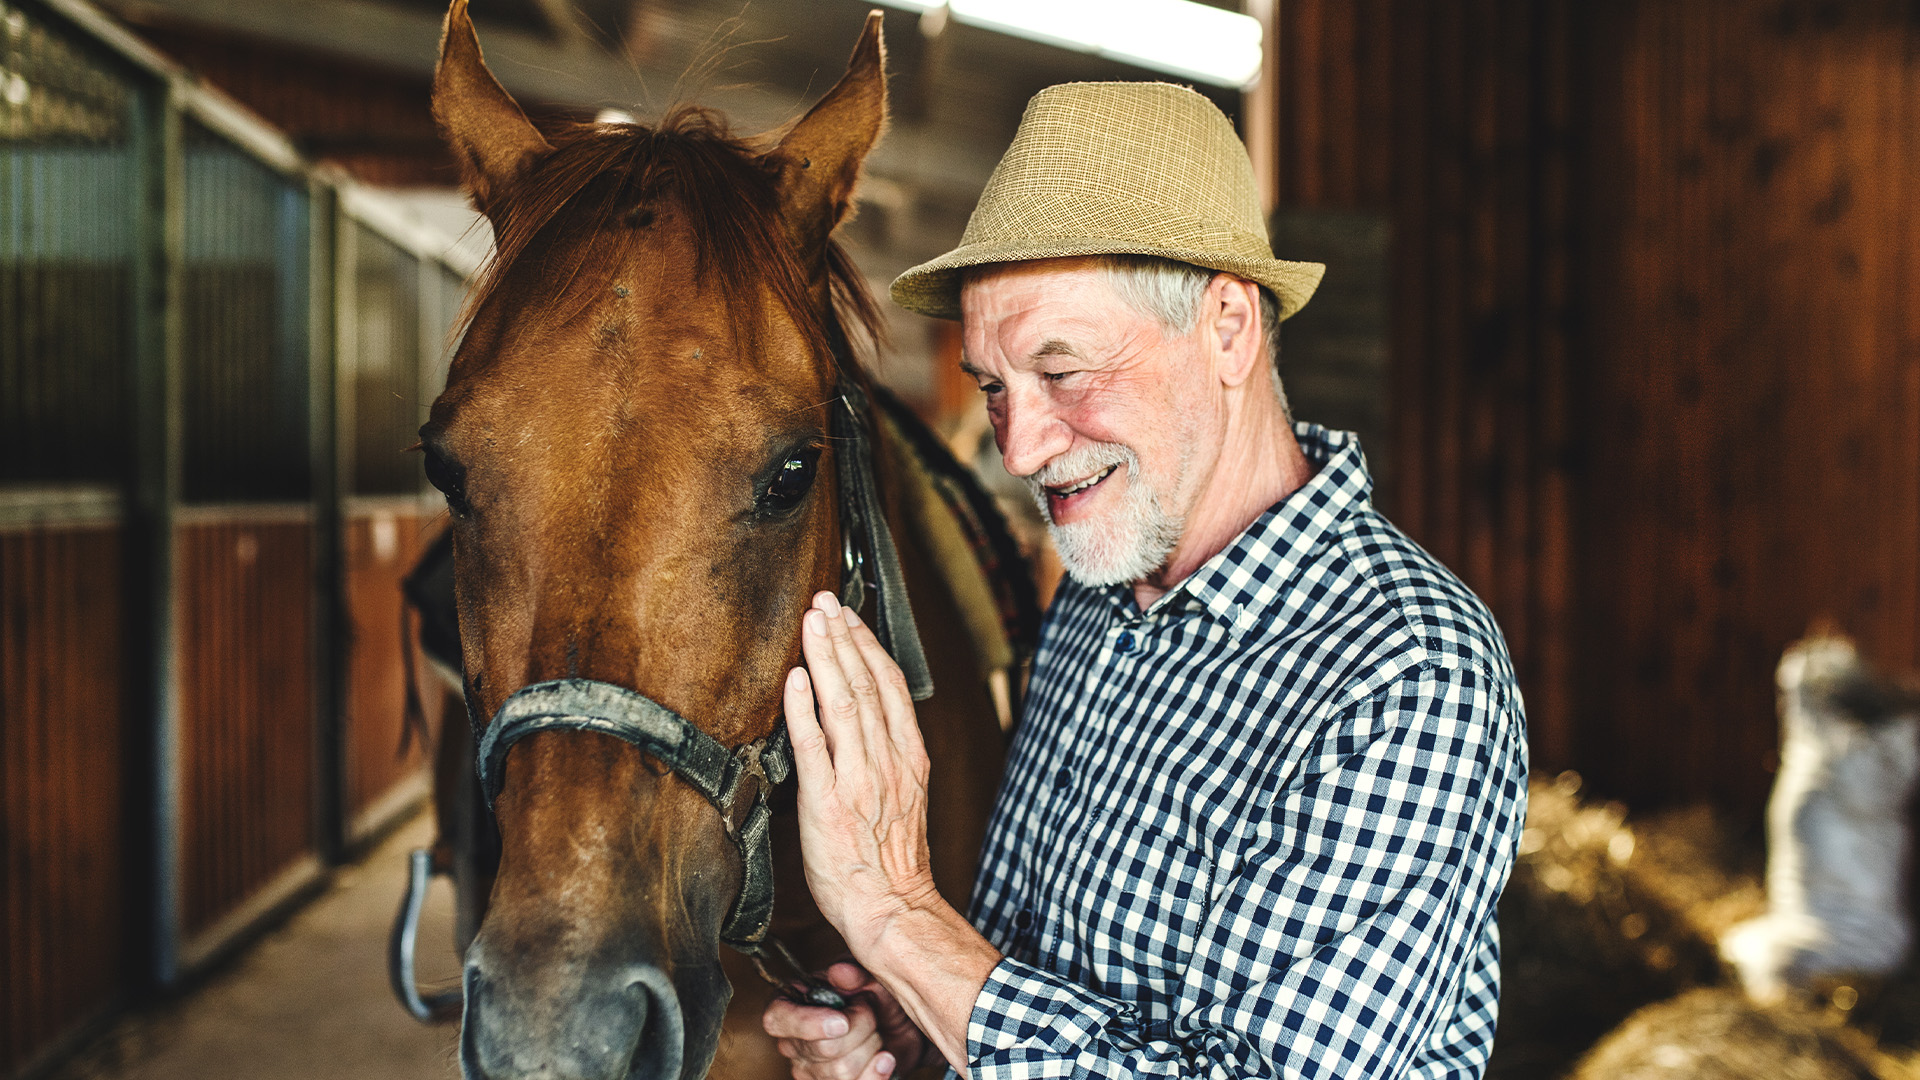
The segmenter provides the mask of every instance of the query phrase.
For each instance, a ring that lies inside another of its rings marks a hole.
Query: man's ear
[[[885,52],[882,36],[882,13],[876,9],[869,14],[844,76],[767,155],[766,164],[776,169],[783,221],[795,251],[811,260],[850,208],[862,163],[879,138],[886,119]]]
[[[551,148],[518,105],[486,67],[468,10],[468,0],[453,0],[447,14],[432,96],[433,113],[460,166],[463,180],[477,209],[492,218],[502,194]]]
[[[1240,386],[1257,370],[1265,345],[1259,300],[1259,287],[1252,282],[1224,273],[1217,273],[1209,284],[1204,295],[1203,321],[1208,343],[1214,350],[1219,377],[1226,386]]]

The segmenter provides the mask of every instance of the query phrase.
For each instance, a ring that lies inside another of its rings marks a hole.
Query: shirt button
[[[1023,931],[1028,929],[1031,925],[1033,920],[1033,915],[1030,909],[1023,909],[1016,914],[1015,921],[1016,928]]]
[[[1062,766],[1058,770],[1054,779],[1056,790],[1063,790],[1069,787],[1072,782],[1072,774],[1069,768]]]
[[[1135,636],[1131,630],[1121,631],[1116,643],[1117,650],[1123,654],[1131,654],[1134,650],[1136,641]]]

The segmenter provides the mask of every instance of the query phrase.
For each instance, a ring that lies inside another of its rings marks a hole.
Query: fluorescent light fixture
[[[1244,14],[1186,0],[949,0],[879,0],[895,8],[923,12],[943,8],[963,23],[1101,56],[1214,85],[1244,89],[1258,80],[1262,57],[1262,29],[1258,21]]]

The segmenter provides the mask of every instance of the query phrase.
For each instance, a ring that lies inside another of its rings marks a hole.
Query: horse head
[[[797,622],[814,592],[841,586],[842,554],[834,417],[844,386],[836,302],[871,324],[874,309],[830,235],[850,204],[858,171],[885,121],[883,54],[877,13],[869,20],[844,78],[771,149],[733,139],[711,114],[682,108],[655,126],[595,124],[544,137],[484,66],[465,0],[453,0],[436,75],[433,106],[477,206],[494,224],[497,255],[470,302],[468,331],[421,438],[430,479],[448,496],[468,700],[502,837],[501,864],[485,920],[467,959],[462,1061],[468,1077],[678,1080],[707,1072],[731,990],[718,958],[722,936],[752,932],[753,868],[744,858],[776,753],[782,677],[798,661]],[[617,699],[645,703],[622,723],[653,734],[612,731],[599,704]]]

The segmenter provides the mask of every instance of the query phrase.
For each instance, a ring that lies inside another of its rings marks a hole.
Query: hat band
[[[971,221],[959,246],[1079,244],[1092,237],[1125,241],[1151,248],[1197,251],[1236,261],[1272,261],[1274,257],[1263,232],[1257,233],[1214,219],[1204,218],[1162,203],[1142,200],[1120,201],[1067,192],[1027,192],[1016,205],[1003,204],[988,218]]]

